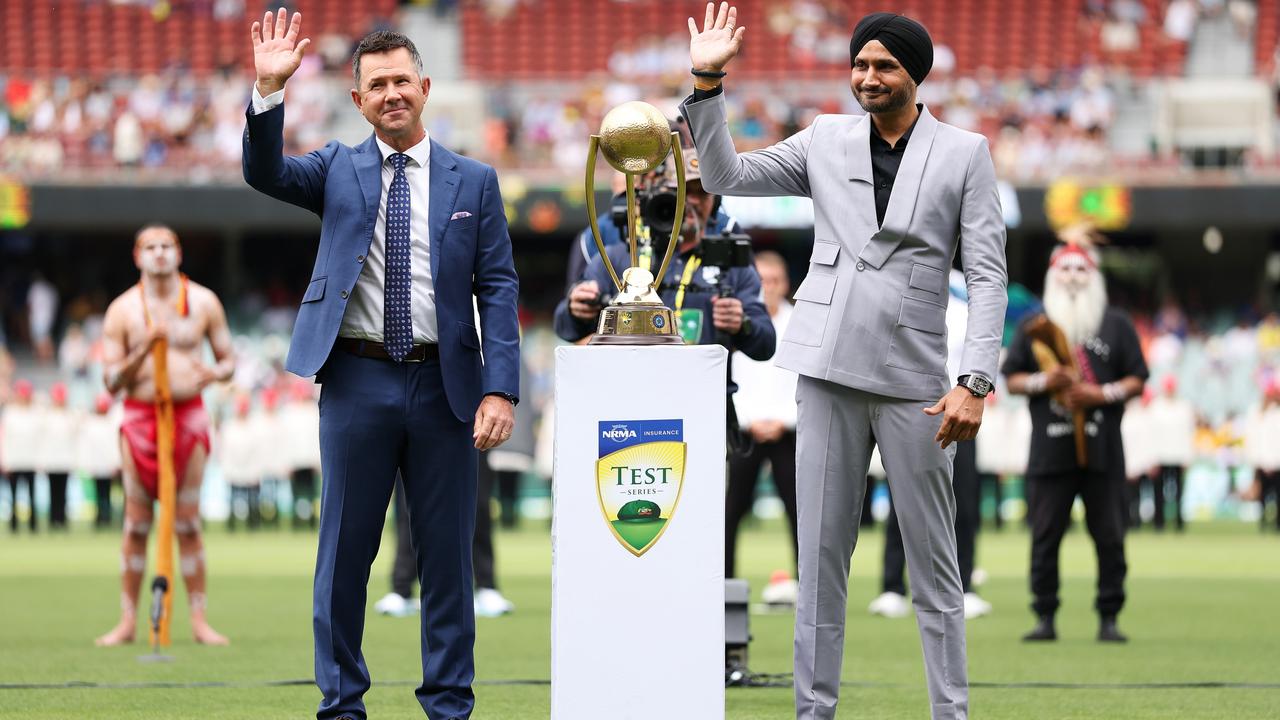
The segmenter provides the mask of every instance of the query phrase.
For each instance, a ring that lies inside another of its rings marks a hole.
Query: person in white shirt
[[[249,395],[242,394],[235,397],[233,415],[224,421],[220,429],[218,446],[221,469],[231,491],[230,512],[228,518],[228,530],[235,530],[238,521],[247,523],[250,530],[256,529],[260,523],[259,496],[262,473],[262,454],[268,449],[266,441],[275,440],[263,437],[255,416],[251,413],[252,401]]]
[[[67,489],[70,473],[75,467],[75,446],[78,416],[68,407],[68,389],[64,382],[56,382],[49,389],[50,404],[40,413],[41,419],[39,442],[39,468],[47,476],[50,491],[49,524],[51,530],[65,530],[67,526]]]
[[[1196,413],[1191,403],[1179,396],[1177,380],[1173,375],[1164,379],[1161,395],[1152,400],[1150,407],[1151,437],[1153,443],[1154,463],[1158,468],[1152,477],[1155,503],[1153,521],[1156,530],[1164,530],[1166,493],[1172,491],[1174,506],[1174,524],[1177,531],[1184,530],[1182,504],[1185,470],[1192,463],[1196,430]]]
[[[736,538],[741,522],[754,506],[755,492],[763,464],[768,461],[776,490],[787,514],[792,544],[793,568],[797,546],[796,465],[796,373],[776,367],[771,361],[755,361],[738,351],[734,355],[732,365],[733,380],[739,388],[734,398],[739,425],[752,441],[748,453],[731,455],[726,503],[725,578],[736,576]],[[792,312],[792,305],[787,299],[791,289],[785,259],[770,250],[756,254],[755,265],[761,280],[763,299],[778,338],[782,338]],[[795,580],[778,578],[765,589],[766,602],[794,605],[796,590]]]
[[[972,581],[975,565],[977,532],[980,521],[980,489],[977,462],[977,438],[957,442],[952,478],[956,507],[954,524],[958,563],[962,581],[964,617],[973,619],[989,614],[993,608],[990,603],[978,595]],[[906,557],[898,514],[890,496],[890,511],[885,524],[885,538],[882,566],[881,593],[867,606],[870,614],[893,618],[906,617],[910,612],[906,582]],[[968,315],[968,302],[964,277],[960,270],[951,269],[948,290],[951,296],[945,314],[947,330],[948,372],[951,377],[959,377]],[[985,428],[979,435],[991,432]],[[994,392],[986,396],[989,401]]]
[[[31,533],[36,532],[38,525],[35,509],[34,479],[39,460],[38,450],[39,420],[38,410],[34,404],[34,387],[30,381],[20,379],[14,383],[11,399],[0,415],[0,461],[7,477],[10,490],[10,528],[12,533],[17,533],[19,524],[18,500],[20,487],[25,484],[29,509],[28,524]]]
[[[1259,518],[1261,529],[1265,530],[1269,522],[1274,523],[1275,530],[1280,531],[1280,444],[1276,440],[1280,435],[1280,379],[1272,379],[1265,388],[1261,404],[1247,414],[1245,424],[1245,460],[1254,466],[1259,488],[1258,499],[1260,507]],[[1267,512],[1268,501],[1275,505],[1274,518],[1269,518]]]
[[[288,474],[292,498],[292,528],[297,529],[305,526],[315,530],[317,519],[315,500],[321,458],[319,440],[319,412],[314,392],[315,384],[299,379],[289,385],[289,402],[280,410],[279,419],[281,438],[288,446]]]
[[[78,471],[93,479],[96,502],[95,528],[101,529],[110,527],[113,521],[113,510],[111,495],[113,480],[119,476],[120,468],[119,438],[120,418],[112,412],[114,399],[109,393],[103,392],[96,396],[93,412],[85,413],[79,423],[76,441],[76,466]]]
[[[1141,488],[1146,483],[1154,482],[1159,489],[1159,477],[1156,447],[1157,443],[1154,413],[1151,407],[1155,394],[1148,387],[1140,398],[1135,397],[1128,402],[1121,423],[1121,433],[1125,459],[1126,492],[1128,508],[1129,527],[1140,527],[1142,522],[1141,513]],[[1162,498],[1162,493],[1157,488],[1157,495]],[[1157,502],[1158,512],[1162,502]]]

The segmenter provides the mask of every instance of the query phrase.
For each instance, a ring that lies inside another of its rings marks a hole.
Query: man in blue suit
[[[320,431],[324,484],[313,602],[316,682],[324,695],[317,718],[366,718],[362,697],[371,684],[361,650],[369,570],[377,550],[397,470],[404,480],[423,594],[421,610],[423,679],[416,696],[430,720],[469,719],[474,705],[472,547],[478,451],[495,447],[510,437],[518,391],[517,279],[495,170],[451,152],[428,138],[420,117],[431,85],[413,42],[396,32],[376,32],[364,38],[354,52],[352,101],[374,128],[373,136],[354,148],[335,142],[300,157],[282,155],[284,84],[297,68],[310,39],[298,40],[302,17],[281,11],[252,26],[257,78],[244,136],[243,167],[246,182],[265,194],[315,212],[323,221],[313,275],[301,303],[286,368],[301,376],[315,375],[322,385]],[[474,324],[473,297],[482,332]]]

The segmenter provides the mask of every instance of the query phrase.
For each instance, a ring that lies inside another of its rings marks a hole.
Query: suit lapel
[[[428,224],[432,278],[437,287],[442,241],[453,211],[457,197],[461,175],[455,169],[457,164],[452,155],[442,146],[433,140],[431,141]]]
[[[908,231],[913,215],[926,163],[936,132],[938,124],[926,107],[922,107],[920,116],[913,130],[895,180],[883,224],[858,255],[859,259],[879,269],[898,246]],[[866,150],[869,165],[869,138]]]
[[[853,238],[865,237],[876,230],[874,183],[869,141],[871,129],[871,120],[869,115],[865,115],[852,128],[845,141],[845,163],[851,197],[851,207],[853,216],[859,224],[854,233],[845,242],[850,253],[855,253],[860,249]]]
[[[358,146],[352,157],[352,161],[362,193],[364,201],[365,221],[364,235],[366,239],[372,238],[372,234],[376,220],[381,191],[381,153],[372,134],[365,142]]]

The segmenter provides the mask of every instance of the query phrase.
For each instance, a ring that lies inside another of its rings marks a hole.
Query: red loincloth
[[[124,404],[124,415],[120,430],[128,443],[140,483],[152,499],[158,499],[157,417],[155,403],[125,399]],[[210,447],[209,420],[201,398],[197,397],[174,404],[175,437],[174,448],[174,468],[180,486],[187,463],[197,444],[202,445],[208,454]]]

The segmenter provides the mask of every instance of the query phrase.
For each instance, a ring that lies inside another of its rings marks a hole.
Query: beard
[[[855,98],[864,111],[868,113],[875,113],[894,112],[904,108],[911,102],[911,88],[905,84],[886,94],[879,94],[868,97],[862,92],[854,91]]]
[[[1074,292],[1055,278],[1052,269],[1047,275],[1043,302],[1045,312],[1049,319],[1062,330],[1071,346],[1080,345],[1094,337],[1100,328],[1108,302],[1105,284],[1101,273],[1092,272],[1087,286]]]

